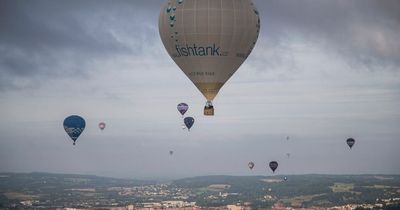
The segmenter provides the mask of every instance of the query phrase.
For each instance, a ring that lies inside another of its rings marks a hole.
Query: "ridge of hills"
[[[317,174],[297,175],[251,176],[232,176],[218,175],[193,177],[178,179],[168,182],[164,182],[129,179],[113,178],[91,175],[67,174],[58,174],[35,172],[33,173],[0,173],[0,208],[17,206],[21,203],[28,203],[35,207],[53,208],[70,207],[82,208],[101,207],[113,205],[122,206],[152,202],[179,201],[189,203],[202,207],[218,207],[233,204],[251,205],[252,208],[268,208],[277,203],[296,208],[311,207],[330,207],[338,205],[357,204],[375,204],[382,201],[388,203],[394,201],[400,203],[400,175],[321,175]]]

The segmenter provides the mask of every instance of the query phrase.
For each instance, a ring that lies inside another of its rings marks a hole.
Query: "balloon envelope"
[[[214,99],[221,88],[247,58],[252,51],[258,38],[260,27],[260,20],[258,12],[251,0],[195,0],[166,0],[161,10],[159,18],[159,31],[161,39],[168,53],[174,61],[200,91],[209,102]]]
[[[271,161],[269,164],[269,166],[274,173],[276,169],[277,169],[278,165],[277,161]]]
[[[249,162],[248,165],[249,168],[252,169],[254,168],[255,164],[253,162]]]
[[[100,122],[99,124],[99,128],[102,130],[104,130],[106,126],[107,125],[103,122]]]
[[[85,120],[81,117],[77,115],[71,115],[64,120],[63,125],[64,129],[73,141],[75,146],[75,142],[81,134],[85,128],[86,122],[85,124]]]
[[[177,105],[177,107],[178,111],[182,114],[180,115],[184,115],[188,109],[190,107],[185,103],[181,103]]]
[[[189,130],[193,125],[194,123],[194,118],[192,117],[185,117],[184,119],[184,123]]]
[[[352,138],[348,138],[346,141],[347,144],[350,148],[351,149],[355,143],[355,140]]]

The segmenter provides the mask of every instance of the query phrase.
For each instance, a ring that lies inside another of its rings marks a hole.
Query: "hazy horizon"
[[[18,1],[6,0],[0,2],[0,134],[0,172],[26,172],[39,171],[74,174],[87,174],[121,178],[152,177],[188,177],[206,175],[272,175],[267,162],[274,160],[280,162],[276,174],[400,174],[400,125],[400,1],[392,0],[313,1],[309,0],[292,1],[286,0],[253,0],[260,13],[261,29],[257,44],[247,60],[224,86],[214,101],[216,115],[212,117],[203,116],[204,97],[170,58],[159,37],[158,21],[162,0],[142,1],[78,1],[56,0]],[[75,113],[85,118],[87,127],[74,146],[62,127],[63,119]],[[186,115],[195,117],[195,123],[190,132],[181,129],[182,119],[175,106],[182,101],[190,105]],[[350,136],[357,141],[351,151],[345,142]],[[103,132],[97,128],[102,120],[108,125]],[[250,160],[256,164],[251,172],[247,166]]]
[[[326,174],[322,173],[298,174],[260,174],[256,175],[252,174],[244,175],[226,175],[222,174],[206,175],[183,176],[181,177],[159,177],[155,176],[137,177],[132,176],[124,177],[112,176],[108,176],[92,174],[86,174],[68,173],[46,172],[32,171],[34,172],[0,172],[0,174],[41,174],[56,175],[60,175],[75,176],[73,175],[82,176],[91,176],[107,178],[116,179],[124,179],[142,181],[156,181],[161,182],[178,180],[185,179],[197,178],[202,177],[261,177],[274,178],[281,181],[282,177],[303,176],[356,176],[354,177],[361,176],[400,176],[400,174]]]

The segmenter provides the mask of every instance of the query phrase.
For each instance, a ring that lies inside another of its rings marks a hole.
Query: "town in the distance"
[[[400,209],[400,175],[302,175],[250,176],[208,176],[188,178],[166,181],[144,181],[132,179],[121,179],[87,175],[56,174],[44,173],[0,173],[0,209],[130,209],[242,209],[355,209],[359,210],[366,209]]]

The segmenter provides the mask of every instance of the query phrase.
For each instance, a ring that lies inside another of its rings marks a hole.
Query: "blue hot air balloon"
[[[181,103],[177,105],[177,108],[179,112],[180,112],[182,116],[185,114],[189,107],[186,103]]]
[[[65,119],[63,123],[64,129],[73,141],[74,142],[73,145],[75,145],[75,142],[81,134],[85,128],[85,120],[81,117],[77,115],[71,115]]]
[[[185,117],[184,119],[184,123],[188,129],[189,131],[191,127],[192,127],[194,123],[194,118],[192,117]]]

